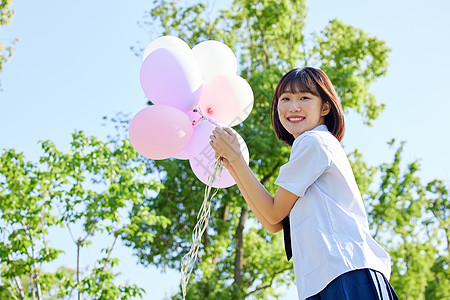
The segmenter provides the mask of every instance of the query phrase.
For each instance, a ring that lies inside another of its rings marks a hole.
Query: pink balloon
[[[180,151],[180,152],[173,156],[173,158],[179,159],[181,160],[185,160],[189,159],[189,153],[187,147],[186,147]]]
[[[193,123],[199,122],[201,120],[202,116],[198,111],[190,110],[189,111],[185,111],[186,114],[190,119]],[[175,155],[174,154],[174,158],[185,160],[189,159],[189,143],[185,148]]]
[[[140,78],[142,89],[149,100],[155,104],[164,105],[168,105],[179,109],[185,111],[195,108],[198,103],[203,83],[202,72],[195,59],[192,51],[185,51],[170,47],[159,48],[150,53],[145,59],[140,70]]]
[[[228,127],[234,126],[244,121],[248,116],[253,108],[254,98],[252,90],[249,84],[244,79],[237,75],[219,75],[206,82],[205,83],[200,97],[199,106],[204,116],[220,123],[224,124]]]
[[[129,130],[129,138],[134,149],[140,154],[145,157],[153,159],[165,159],[173,156],[180,152],[189,142],[193,133],[193,127],[189,118],[184,112],[172,107],[164,105],[153,105],[145,108],[138,112],[133,118],[130,123]]]
[[[204,120],[195,126],[192,138],[188,146],[189,148],[189,161],[192,169],[197,178],[205,184],[208,184],[208,176],[212,173],[215,161],[215,152],[209,144],[212,132],[216,126],[205,120]],[[226,188],[235,184],[235,181],[226,168],[222,168],[220,182],[218,178],[213,182],[212,186],[216,188]],[[248,164],[249,158],[248,149],[244,141],[237,132],[233,132],[238,135],[239,142],[245,159]]]

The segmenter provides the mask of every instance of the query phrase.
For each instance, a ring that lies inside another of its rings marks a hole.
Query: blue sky
[[[81,1],[24,1],[16,0],[13,4],[16,13],[10,25],[1,30],[0,40],[6,43],[20,37],[14,56],[5,66],[0,78],[3,90],[0,94],[0,149],[13,148],[24,153],[29,160],[36,160],[41,154],[38,141],[50,139],[62,150],[67,149],[74,130],[83,130],[88,134],[106,138],[109,128],[101,126],[103,116],[111,116],[118,112],[136,113],[145,106],[146,100],[139,83],[140,60],[129,48],[139,42],[145,47],[156,35],[137,25],[153,1],[136,0],[127,2],[115,0]],[[450,20],[447,15],[450,10],[450,2],[445,0],[407,1],[316,0],[308,2],[307,32],[318,31],[336,17],[346,23],[362,29],[371,35],[384,40],[391,49],[387,75],[376,82],[371,89],[379,101],[386,104],[386,109],[371,127],[364,126],[358,116],[350,114],[347,119],[347,130],[343,141],[347,152],[358,147],[368,162],[373,165],[392,160],[393,152],[385,143],[392,138],[406,141],[404,156],[406,163],[420,159],[422,169],[419,173],[426,182],[438,177],[450,185],[449,130],[450,97],[447,88],[450,84]],[[121,260],[121,278],[146,288],[148,292],[146,299],[162,299],[176,290],[180,280],[178,270],[162,273],[156,269],[137,266],[130,250],[120,246],[115,253]],[[70,254],[61,262],[74,266]],[[55,242],[65,246],[71,241],[58,238]],[[94,248],[83,254],[87,257],[95,256]],[[288,297],[296,295],[291,288]]]

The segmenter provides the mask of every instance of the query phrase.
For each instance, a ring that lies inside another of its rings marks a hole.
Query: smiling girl
[[[390,257],[370,235],[367,217],[356,181],[346,155],[339,142],[342,140],[345,128],[342,108],[334,88],[326,74],[320,70],[308,67],[290,71],[282,77],[275,90],[271,107],[271,119],[274,130],[279,139],[292,147],[289,161],[281,167],[276,182],[278,189],[273,197],[258,180],[246,163],[241,152],[236,136],[231,130],[217,127],[211,137],[211,145],[216,152],[216,157],[221,157],[224,165],[232,175],[247,203],[261,224],[270,232],[275,233],[284,229],[286,252],[289,260],[292,255],[299,299],[323,299],[327,300],[352,299],[398,299],[388,280],[390,273]]]

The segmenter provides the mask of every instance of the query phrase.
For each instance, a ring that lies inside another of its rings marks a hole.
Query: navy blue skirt
[[[306,299],[308,300],[388,300],[398,300],[397,296],[389,282],[382,273],[369,269],[359,269],[361,270],[350,271],[339,276],[326,286],[327,287],[317,294]]]

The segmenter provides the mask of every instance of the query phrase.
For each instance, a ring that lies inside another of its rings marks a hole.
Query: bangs
[[[320,96],[315,81],[311,78],[309,74],[300,70],[298,72],[294,72],[288,76],[285,77],[280,84],[280,89],[279,87],[277,98],[281,96],[284,92],[297,93],[308,93],[312,94],[316,96]]]

